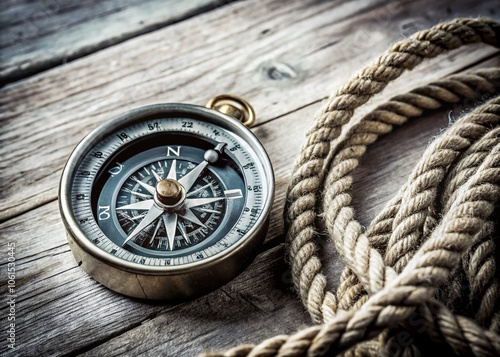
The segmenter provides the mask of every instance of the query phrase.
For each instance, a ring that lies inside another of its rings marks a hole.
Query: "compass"
[[[145,106],[117,116],[99,126],[84,138],[73,151],[63,171],[59,191],[60,212],[67,231],[69,244],[79,265],[97,281],[115,291],[135,298],[177,300],[206,293],[226,283],[242,271],[253,259],[267,231],[269,214],[274,192],[274,178],[271,163],[262,145],[248,128],[253,124],[255,115],[251,106],[243,99],[232,95],[221,95],[211,99],[206,107],[188,104],[172,103]]]

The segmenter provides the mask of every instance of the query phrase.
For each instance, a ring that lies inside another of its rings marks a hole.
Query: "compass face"
[[[129,270],[139,270],[144,267],[160,272],[162,268],[191,267],[219,259],[237,249],[263,225],[269,211],[272,195],[272,173],[268,159],[255,137],[239,124],[227,118],[218,119],[213,115],[204,117],[198,113],[190,115],[189,110],[172,111],[150,115],[134,115],[126,120],[114,120],[90,135],[77,147],[62,179],[62,211],[68,220],[78,244],[100,259]]]
[[[94,203],[95,218],[102,232],[113,242],[142,257],[172,258],[187,257],[189,253],[196,254],[196,260],[205,255],[202,250],[229,232],[230,225],[236,222],[243,212],[247,192],[243,173],[230,155],[223,153],[227,145],[200,140],[192,136],[179,133],[174,137],[168,134],[148,138],[149,143],[142,141],[132,146],[120,155],[120,161],[115,160],[104,166],[95,186]],[[177,207],[165,207],[156,196],[156,186],[165,181],[165,178],[179,183],[185,194],[179,200]],[[141,225],[147,215],[156,205],[162,209],[148,225]],[[211,163],[203,160],[206,152],[212,153],[217,160]],[[156,146],[159,138],[176,145]],[[212,149],[218,145],[223,148],[220,153]],[[145,150],[145,146],[155,146]],[[141,147],[139,153],[136,146]]]
[[[229,194],[233,192],[229,199],[238,199],[239,212],[244,201],[241,176],[234,172],[227,173],[233,175],[238,189],[230,190],[225,189],[225,184],[213,173],[208,168],[203,176],[198,178],[190,191],[186,193],[185,202],[185,207],[171,212],[165,211],[155,222],[139,233],[132,243],[144,248],[143,253],[148,254],[169,251],[179,251],[198,244],[207,239],[220,227],[226,212],[226,200]],[[145,201],[154,204],[153,195],[149,193],[143,184],[154,186],[168,173],[175,179],[180,179],[196,167],[196,163],[179,159],[165,160],[160,159],[136,170],[123,184],[117,194],[116,204],[114,210],[120,227],[128,237],[143,219],[147,213],[146,207],[141,207]],[[177,224],[176,231],[167,229],[175,223],[169,222],[177,217]],[[101,224],[104,230],[107,224]],[[107,197],[103,195],[104,204]],[[118,228],[114,226],[110,230]]]

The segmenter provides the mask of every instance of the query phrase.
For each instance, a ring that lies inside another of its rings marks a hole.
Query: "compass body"
[[[255,136],[238,120],[217,110],[194,105],[174,103],[153,105],[136,109],[118,116],[99,126],[80,142],[71,155],[63,172],[59,194],[61,215],[66,226],[69,244],[79,265],[96,280],[111,289],[136,298],[178,300],[202,294],[221,286],[241,272],[252,260],[267,231],[268,219],[274,192],[274,180],[271,164],[265,150]],[[232,107],[231,114],[240,114],[245,110]]]

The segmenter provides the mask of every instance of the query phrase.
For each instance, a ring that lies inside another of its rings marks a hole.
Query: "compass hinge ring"
[[[246,126],[250,127],[254,124],[255,120],[255,112],[252,106],[244,99],[238,96],[230,94],[222,94],[214,97],[210,99],[206,105],[209,109],[214,109],[222,113],[230,116],[238,120]]]

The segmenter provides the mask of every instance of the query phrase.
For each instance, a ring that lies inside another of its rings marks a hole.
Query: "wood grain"
[[[283,260],[282,208],[292,166],[314,115],[324,99],[365,63],[396,41],[422,27],[460,15],[491,15],[495,1],[457,3],[429,0],[390,2],[364,1],[334,2],[250,0],[231,4],[132,39],[0,89],[1,182],[0,241],[4,252],[8,241],[16,243],[16,258],[18,295],[16,316],[18,351],[8,351],[6,344],[0,344],[0,354],[25,356],[40,355],[129,356],[142,355],[189,356],[211,348],[226,348],[242,342],[256,342],[276,334],[293,332],[311,322],[292,289],[290,274]],[[259,120],[254,131],[266,147],[275,168],[277,190],[268,237],[259,255],[246,271],[225,286],[205,296],[180,304],[151,303],[127,298],[114,293],[95,282],[79,268],[68,247],[56,200],[56,190],[61,169],[71,150],[84,133],[111,116],[140,105],[164,101],[202,102],[218,92],[235,92],[248,98],[257,109]],[[372,145],[355,175],[354,203],[360,222],[367,224],[405,180],[431,137],[447,124],[450,108],[411,122]],[[391,96],[451,73],[471,67],[500,66],[500,58],[495,50],[484,46],[472,46],[423,64],[413,73],[407,73],[362,109],[364,113]],[[331,286],[336,286],[342,263],[326,240],[323,254],[331,263],[325,270]],[[0,257],[1,285],[5,285],[6,254]],[[0,315],[5,316],[8,306],[0,305]],[[453,117],[461,108],[453,108]]]
[[[104,1],[86,0],[82,1],[66,0],[46,0],[35,2],[27,0],[8,0],[3,2],[0,11],[0,59],[0,83],[15,80],[67,62],[121,42],[131,38],[208,11],[227,2],[218,0],[190,0],[186,1],[164,0],[150,0],[146,2],[138,0],[108,0]]]
[[[265,332],[258,328],[265,320],[269,321],[271,312],[287,308],[290,318],[284,320],[276,315],[276,328],[288,326],[292,330],[298,325],[306,322],[307,318],[290,288],[290,280],[282,260],[282,248],[278,246],[266,251],[241,275],[223,288],[193,301],[178,305],[145,302],[128,298],[112,292],[94,281],[79,268],[66,243],[64,229],[57,213],[56,202],[52,202],[0,225],[3,240],[16,243],[16,281],[18,298],[16,315],[17,337],[21,355],[32,355],[35,350],[42,355],[59,355],[84,349],[133,329],[156,316],[183,316],[188,311],[192,318],[206,320],[217,316],[220,320],[214,319],[212,328],[221,328],[227,324],[239,325],[243,334],[244,327],[249,320],[256,320],[253,328],[259,339]],[[204,336],[208,322],[187,324],[182,318],[174,320],[179,325],[173,329],[185,335],[186,329],[196,327],[199,334]],[[7,352],[7,346],[3,343],[0,347],[0,354]],[[25,244],[25,238],[28,233],[32,244]],[[1,306],[0,313],[5,314],[7,306]],[[6,257],[2,257],[1,264],[5,267]],[[182,338],[195,338],[195,330],[192,335]],[[49,228],[40,229],[41,222]]]
[[[427,0],[386,4],[373,1],[304,3],[298,0],[287,2],[287,6],[276,0],[265,0],[230,4],[222,8],[128,41],[66,65],[5,87],[0,92],[0,140],[5,144],[0,147],[2,178],[0,185],[0,197],[5,203],[0,211],[0,221],[14,216],[55,199],[60,172],[72,149],[86,132],[112,116],[137,106],[159,102],[180,102],[203,103],[212,95],[224,92],[234,92],[251,99],[259,115],[258,124],[263,123],[321,100],[327,96],[375,54],[383,52],[390,44],[418,28],[461,13],[488,13],[496,1],[480,2],[469,0],[456,5],[455,12],[447,13],[439,1]],[[437,70],[442,75],[453,72],[493,53],[494,49],[482,46],[473,51],[464,49],[455,56],[437,61],[421,75],[431,77]],[[207,28],[223,28],[225,31],[208,31]]]

